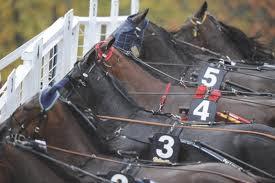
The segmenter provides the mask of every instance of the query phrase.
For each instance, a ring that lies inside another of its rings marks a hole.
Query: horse
[[[146,27],[139,27],[144,30],[144,36],[139,36],[141,45],[137,47],[139,51],[139,58],[146,62],[178,79],[182,78],[186,80],[195,79],[202,67],[209,63],[213,58],[218,59],[223,58],[221,59],[228,60],[220,54],[210,54],[213,52],[200,51],[206,49],[198,49],[193,47],[188,43],[183,43],[183,40],[174,35],[150,21]],[[275,92],[274,75],[271,68],[271,71],[261,70],[262,66],[251,66],[242,64],[238,64],[237,70],[228,71],[224,79],[225,83],[231,88],[239,90],[244,88],[249,91],[258,92]],[[144,66],[143,64],[138,64],[149,71],[154,77],[177,84],[179,84],[179,82],[172,79]],[[145,17],[148,11],[144,11],[136,15],[133,21],[128,21],[128,24],[133,24],[130,26],[135,27],[145,21],[144,17]],[[188,27],[184,29],[182,27],[182,33],[189,30]],[[128,33],[123,31],[119,34],[121,35]],[[116,36],[117,30],[112,36]],[[127,51],[132,51],[129,49],[123,49]],[[212,41],[217,42],[213,38]],[[126,25],[124,23],[121,27]]]
[[[100,144],[96,135],[92,133],[93,129],[83,121],[81,113],[75,111],[71,102],[64,99],[58,101],[47,111],[41,112],[41,106],[37,95],[30,100],[30,101],[18,108],[14,114],[5,123],[5,130],[0,134],[5,136],[10,133],[16,133],[20,134],[20,139],[11,143],[1,145],[0,169],[4,168],[0,173],[0,181],[5,183],[28,182],[36,181],[43,182],[97,182],[125,181],[125,176],[132,175],[136,182],[142,183],[159,182],[171,182],[175,183],[182,182],[183,179],[188,182],[224,182],[229,183],[236,182],[269,182],[269,179],[258,177],[251,174],[247,175],[236,169],[227,165],[219,163],[204,163],[181,166],[161,166],[145,165],[124,159],[124,160],[100,154],[104,148],[104,144]],[[64,170],[60,168],[58,162],[55,168],[51,166],[56,162],[52,162],[48,158],[54,158],[68,165],[75,171],[79,166],[83,171],[92,173],[86,174],[77,174],[68,170],[69,178],[60,181],[56,176],[61,175],[64,177]],[[27,150],[19,145],[26,144],[32,140],[38,139],[47,143],[43,146],[48,150],[46,154],[42,153],[36,149]],[[116,171],[114,176],[108,181],[106,175],[112,171]],[[50,164],[52,169],[48,169]],[[28,166],[25,165],[28,161]]]
[[[160,96],[158,93],[164,92],[167,84],[155,78],[145,71],[137,64],[130,58],[126,57],[115,48],[113,50],[113,54],[110,58],[106,63],[108,65],[107,70],[111,73],[118,79],[123,82],[130,94],[133,93],[132,96],[139,105],[144,107],[148,109],[158,110],[160,101]],[[250,120],[254,119],[258,123],[263,123],[274,127],[275,113],[274,100],[271,99],[271,97],[257,97],[259,98],[251,97],[243,97],[239,96],[233,97],[222,96],[218,102],[217,111],[229,111],[238,115],[241,115]],[[189,108],[192,98],[192,94],[194,94],[197,88],[189,87],[171,86],[170,91],[172,95],[168,95],[163,111],[165,113],[172,113],[180,115],[179,110],[181,108]],[[106,42],[101,45],[102,49],[108,43],[107,39]],[[109,40],[113,39],[111,36]],[[147,92],[150,95],[146,95]],[[178,93],[180,95],[175,95]]]
[[[249,37],[243,32],[239,29],[235,27],[226,24],[222,22],[217,20],[214,16],[207,12],[207,2],[204,2],[197,12],[196,12],[192,18],[188,19],[182,27],[177,31],[173,32],[173,37],[177,40],[179,44],[183,43],[184,44],[194,45],[202,48],[203,47],[215,52],[221,55],[228,56],[232,59],[241,60],[240,62],[245,64],[239,64],[246,67],[248,66],[246,64],[258,65],[262,65],[264,63],[274,64],[275,60],[274,53],[264,45],[257,41],[256,37]],[[249,88],[254,89],[257,91],[265,92],[264,91],[274,92],[274,82],[275,78],[273,72],[274,70],[272,69],[262,72],[257,71],[255,68],[251,70],[240,70],[236,73],[229,73],[229,76],[225,79],[231,81],[235,83],[241,83],[240,78],[247,78],[251,80],[245,85]]]
[[[272,154],[274,141],[265,137],[255,136],[249,133],[241,135],[236,133],[224,133],[224,131],[216,131],[214,130],[210,133],[205,129],[201,131],[197,129],[174,129],[170,127],[166,128],[162,126],[144,126],[140,124],[123,123],[118,119],[110,118],[105,120],[97,120],[93,123],[99,128],[98,133],[103,140],[105,145],[109,152],[117,153],[119,150],[129,152],[134,151],[138,154],[144,154],[148,150],[148,145],[153,134],[161,132],[164,133],[169,133],[170,130],[181,138],[191,140],[200,140],[251,164],[261,169],[271,172],[274,170],[271,159],[275,158]],[[129,120],[143,120],[153,122],[159,122],[172,125],[172,127],[179,122],[168,116],[155,114],[137,106],[127,93],[118,80],[108,72],[108,62],[100,62],[96,61],[98,57],[95,50],[90,50],[81,62],[77,63],[75,67],[68,76],[81,86],[78,89],[79,93],[86,93],[81,95],[83,100],[75,100],[81,106],[85,102],[87,106],[92,106],[91,110],[100,115],[116,116],[120,117],[129,118]],[[249,125],[226,125],[220,127],[230,131],[233,129],[257,131],[269,134],[274,134],[273,128],[257,124]],[[113,41],[110,41],[104,50],[110,51],[110,46]],[[263,145],[263,141],[269,144],[262,148],[258,148]],[[266,154],[270,154],[270,157],[261,156],[260,154]],[[104,57],[110,58],[109,53],[105,53]],[[79,97],[79,94],[71,97]],[[255,153],[255,147],[259,152]],[[188,156],[184,157],[180,158],[192,158]],[[262,140],[257,139],[262,137]]]
[[[233,59],[242,60],[249,64],[266,63],[274,63],[275,59],[270,49],[269,49],[264,45],[258,42],[256,37],[249,37],[243,32],[239,29],[235,27],[226,24],[218,20],[212,15],[207,11],[208,5],[205,1],[198,10],[194,15],[194,16],[187,20],[182,27],[178,30],[173,32],[174,36],[177,40],[184,41],[191,43],[200,47],[204,47],[221,54],[228,56]]]

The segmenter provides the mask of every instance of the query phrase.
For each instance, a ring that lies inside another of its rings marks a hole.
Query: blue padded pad
[[[60,94],[58,90],[64,87],[65,85],[69,80],[69,79],[65,77],[65,78],[60,81],[51,87],[49,87],[40,92],[39,100],[40,106],[42,110],[47,111],[51,109],[57,100],[59,98]]]
[[[141,48],[142,40],[143,42],[144,32],[148,24],[148,20],[146,19],[139,24],[138,27],[141,30],[137,30],[131,18],[137,14],[135,14],[130,16],[125,20],[125,22],[120,25],[112,34],[115,38],[115,40],[114,47],[122,49],[126,51],[131,51],[131,47],[135,46],[139,49]]]

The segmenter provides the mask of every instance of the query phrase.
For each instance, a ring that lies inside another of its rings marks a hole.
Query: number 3
[[[116,174],[112,176],[111,180],[112,182],[121,183],[128,183],[128,181],[127,177],[121,174]]]
[[[208,112],[210,101],[206,100],[204,100],[194,109],[193,114],[193,115],[200,116],[201,116],[201,120],[205,121],[207,117],[208,118],[209,117],[209,113]]]
[[[168,143],[164,144],[163,148],[166,149],[166,153],[164,153],[162,149],[156,149],[156,151],[157,155],[161,158],[166,159],[170,158],[173,154],[173,150],[172,146],[174,145],[174,139],[172,137],[165,135],[164,135],[160,137],[158,141],[161,142],[165,142],[165,141]]]
[[[206,85],[208,87],[212,87],[216,84],[217,80],[217,76],[214,74],[219,74],[220,70],[214,68],[208,67],[203,77],[203,78],[207,78],[206,79],[202,79],[202,84]],[[210,80],[210,81],[208,80],[209,78]]]

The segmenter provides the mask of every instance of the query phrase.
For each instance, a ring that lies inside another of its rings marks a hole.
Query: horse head
[[[134,55],[139,56],[139,54],[141,46],[143,40],[144,32],[147,27],[148,23],[148,21],[146,18],[147,12],[148,14],[149,9],[147,9],[142,12],[137,13],[130,16],[112,33],[112,36],[116,38],[114,45],[117,48],[122,49],[126,51],[131,51]]]
[[[274,62],[274,57],[270,51],[263,45],[257,41],[255,37],[249,37],[243,32],[239,29],[235,27],[227,25],[217,19],[207,11],[208,4],[205,1],[195,14],[184,23],[180,30],[175,32],[174,38],[179,40],[188,42],[201,47],[207,48],[211,50],[234,59],[242,59],[248,62],[254,62],[258,61],[269,62]]]
[[[91,129],[87,129],[89,126],[85,123],[81,112],[79,112],[73,108],[73,104],[68,100],[61,98],[55,102],[55,103],[51,108],[46,111],[41,108],[39,93],[28,102],[20,106],[13,114],[7,122],[9,123],[9,130],[7,138],[8,145],[7,147],[14,143],[32,143],[38,141],[44,144],[74,151],[78,151],[86,153],[90,152],[97,153],[100,148],[96,148],[97,142],[99,143],[93,133],[91,133]],[[74,165],[81,166],[85,161],[85,160],[71,154],[67,154],[63,152],[59,152],[42,145],[43,151],[47,151],[50,155],[60,160]],[[8,148],[11,152],[17,151],[16,148]],[[88,114],[92,115],[91,110]],[[91,138],[96,140],[91,141]]]
[[[92,148],[88,143],[86,144],[83,143],[83,133],[81,138],[79,138],[80,133],[78,133],[77,123],[77,119],[72,120],[71,112],[59,101],[48,111],[43,111],[39,103],[39,95],[37,94],[28,102],[21,105],[6,122],[8,129],[5,133],[5,139],[0,148],[0,165],[1,173],[3,167],[6,173],[3,177],[0,173],[0,181],[5,180],[6,183],[11,177],[11,182],[17,183],[18,182],[42,182],[46,180],[52,182],[80,182],[69,174],[65,173],[66,172],[63,168],[50,163],[50,162],[26,150],[27,149],[37,150],[37,152],[47,151],[47,155],[52,156],[61,160],[78,165],[82,163],[79,159],[64,153],[60,153],[48,148],[43,144],[51,145],[67,149],[78,150],[80,149],[87,152],[91,152]],[[39,142],[39,146],[34,145],[33,142]]]

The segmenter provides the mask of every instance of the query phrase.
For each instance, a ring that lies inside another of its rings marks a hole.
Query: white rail
[[[19,59],[23,60],[23,64],[20,65],[10,73],[6,82],[0,90],[0,123],[9,117],[16,109],[19,106],[28,100],[42,89],[60,80],[72,67],[77,58],[81,57],[96,43],[110,35],[119,24],[125,20],[126,16],[119,16],[119,0],[111,0],[111,8],[110,17],[97,17],[98,0],[90,0],[89,17],[79,17],[73,15],[73,10],[68,11],[64,17],[60,18],[53,24],[45,30],[5,57],[0,60],[0,70]],[[131,14],[136,13],[139,8],[139,0],[131,0]]]

